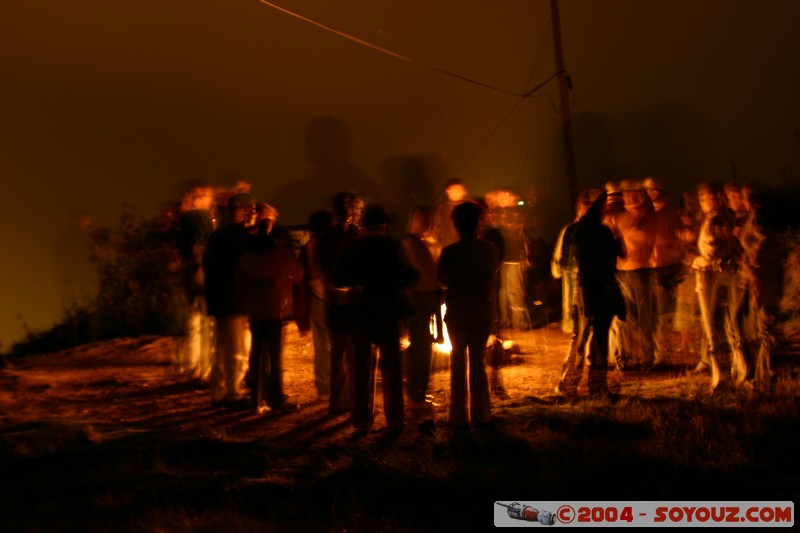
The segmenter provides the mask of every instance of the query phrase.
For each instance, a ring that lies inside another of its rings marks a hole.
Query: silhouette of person
[[[652,287],[654,298],[654,364],[664,363],[668,353],[667,344],[668,333],[673,328],[677,297],[677,288],[686,276],[683,263],[684,250],[683,241],[679,238],[682,228],[679,206],[673,202],[664,183],[652,177],[644,179],[644,187],[653,204],[656,222],[655,228],[656,236],[651,257],[652,279]]]
[[[740,292],[738,273],[742,256],[742,247],[734,232],[735,225],[733,215],[726,205],[722,184],[713,181],[701,183],[697,188],[699,204],[704,216],[698,235],[697,246],[699,255],[695,259],[692,266],[695,271],[698,298],[704,335],[704,342],[700,360],[694,371],[701,372],[710,371],[712,392],[718,386],[720,379],[720,351],[726,342],[731,352],[731,375],[737,385],[745,381],[748,371],[737,314]]]
[[[406,351],[407,389],[411,410],[418,414],[429,413],[432,405],[426,398],[430,376],[433,338],[431,334],[431,320],[436,314],[440,305],[441,296],[437,276],[437,265],[441,249],[433,234],[435,223],[435,215],[433,209],[427,206],[417,206],[410,215],[407,234],[401,238],[401,243],[410,263],[420,274],[418,281],[406,291],[413,311],[407,322],[409,339],[409,345]]]
[[[279,245],[269,233],[269,225],[261,224],[253,241],[252,250],[244,252],[239,261],[236,274],[236,297],[241,300],[247,315],[252,340],[249,358],[248,386],[250,390],[253,407],[257,410],[263,409],[265,405],[274,411],[291,411],[297,409],[296,405],[288,402],[283,390],[283,323],[287,319],[293,281],[303,275],[291,251]]]
[[[553,277],[562,280],[564,304],[564,312],[569,315],[568,323],[572,333],[567,354],[562,365],[562,371],[556,393],[572,395],[576,394],[581,380],[586,356],[585,349],[589,339],[590,330],[586,322],[586,315],[583,305],[583,299],[579,296],[577,255],[575,235],[580,220],[600,194],[600,189],[590,189],[580,193],[576,206],[574,222],[566,226],[560,231],[553,254],[551,265]]]
[[[214,229],[212,215],[213,191],[210,185],[202,180],[193,180],[189,184],[181,202],[176,241],[180,259],[182,304],[186,306],[186,312],[178,313],[186,319],[185,333],[177,344],[179,368],[194,378],[207,380],[211,367],[211,327],[204,296],[204,272],[202,264],[207,242]]]
[[[625,298],[627,319],[625,324],[618,324],[620,334],[617,366],[623,370],[631,367],[634,357],[640,356],[644,367],[649,368],[655,364],[655,323],[653,309],[653,300],[651,259],[656,239],[656,220],[655,209],[641,181],[628,179],[621,182],[623,208],[614,219],[616,231],[624,246],[624,257],[618,258],[617,275],[622,292]]]
[[[700,316],[698,296],[696,288],[696,277],[692,271],[692,266],[699,253],[697,247],[699,229],[702,223],[703,216],[697,200],[697,191],[695,187],[682,191],[679,211],[681,224],[678,236],[682,244],[683,256],[682,262],[684,271],[688,273],[676,289],[676,300],[675,313],[673,325],[680,337],[680,344],[679,351],[695,354],[697,352],[696,339],[700,338],[702,329]]]
[[[503,330],[513,329],[525,331],[531,328],[531,321],[526,302],[526,272],[529,264],[528,241],[523,222],[523,214],[517,207],[519,196],[507,187],[493,192],[496,197],[496,206],[492,210],[492,220],[483,237],[493,242],[498,246],[499,256],[501,261],[497,301],[499,320],[498,329]]]
[[[330,372],[331,342],[326,311],[325,280],[319,259],[319,244],[322,234],[333,225],[334,217],[331,210],[324,209],[313,212],[310,216],[308,224],[311,234],[306,244],[301,247],[298,259],[304,272],[302,285],[303,289],[295,293],[295,315],[307,313],[306,317],[295,316],[302,333],[306,323],[312,334],[314,355],[314,381],[318,399],[325,401],[330,400]]]
[[[392,219],[381,205],[371,204],[364,209],[363,224],[367,233],[348,242],[345,246],[334,270],[333,282],[336,287],[349,287],[349,309],[350,331],[353,347],[351,384],[352,396],[352,422],[357,429],[369,430],[373,423],[375,360],[373,345],[378,349],[381,375],[386,426],[389,431],[400,432],[404,426],[403,373],[399,334],[401,322],[410,315],[410,307],[405,297],[405,289],[417,280],[419,274],[408,261],[399,242],[386,234]]]
[[[603,221],[607,201],[606,193],[602,193],[594,202],[577,224],[575,232],[575,247],[579,289],[577,297],[581,300],[586,326],[590,330],[591,338],[589,345],[589,370],[588,387],[590,396],[605,395],[609,393],[607,379],[609,348],[609,330],[615,316],[624,321],[625,317],[625,305],[616,276],[617,258],[622,255],[621,245],[611,230]]]
[[[485,349],[494,318],[493,301],[499,267],[498,251],[494,244],[477,236],[482,212],[478,203],[467,201],[454,206],[452,220],[459,235],[459,241],[443,248],[438,268],[439,282],[445,290],[446,313],[444,318],[452,343],[449,423],[456,426],[488,424],[492,419],[490,394],[485,365]]]
[[[215,230],[209,239],[203,265],[205,273],[204,291],[209,315],[215,319],[215,346],[210,377],[211,398],[213,403],[225,402],[234,403],[242,399],[244,391],[244,382],[249,356],[249,330],[247,325],[246,310],[235,293],[235,276],[240,257],[251,248],[253,236],[248,229],[255,217],[255,199],[249,193],[240,193],[230,197],[227,206],[231,216],[230,223]]]
[[[772,353],[777,343],[777,331],[776,326],[782,292],[783,269],[784,262],[775,224],[771,218],[777,210],[774,205],[770,205],[765,194],[755,191],[750,185],[743,185],[742,190],[744,208],[747,213],[746,219],[742,226],[739,238],[743,249],[741,276],[744,292],[740,306],[740,322],[749,326],[750,338],[753,347],[749,354],[747,380],[758,392],[769,392],[773,374],[771,367]]]
[[[352,365],[353,351],[348,312],[349,292],[348,288],[335,286],[333,281],[334,269],[347,242],[362,235],[361,219],[364,203],[360,195],[354,191],[344,191],[337,194],[334,199],[334,225],[321,234],[319,244],[319,264],[322,274],[325,293],[325,304],[328,328],[330,336],[330,395],[329,410],[331,414],[338,414],[349,411],[352,405]]]

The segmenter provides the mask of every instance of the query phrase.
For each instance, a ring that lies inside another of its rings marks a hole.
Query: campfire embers
[[[441,318],[445,316],[446,312],[446,304],[441,304],[441,314],[437,317],[432,317],[431,320],[430,330],[432,336],[435,340],[433,345],[434,353],[441,353],[449,356],[452,348],[446,326]]]
[[[443,321],[440,322],[432,318],[431,323],[431,333],[434,339],[438,339],[442,342],[434,342],[433,347],[433,354],[431,372],[449,371],[450,367],[450,354],[452,348],[446,326]],[[493,366],[502,366],[510,363],[511,359],[511,354],[515,352],[518,348],[517,344],[510,340],[501,338],[495,335],[490,335],[487,341],[486,358],[486,362]],[[445,316],[446,310],[444,303],[441,307],[441,317]],[[441,336],[437,328],[441,323]]]

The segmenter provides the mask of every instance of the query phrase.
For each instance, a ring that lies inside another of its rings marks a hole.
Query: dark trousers
[[[591,332],[585,312],[582,295],[577,291],[573,298],[574,303],[571,307],[571,321],[573,328],[568,351],[562,365],[562,372],[559,384],[560,392],[575,393],[579,387],[586,357],[585,349]]]
[[[652,270],[648,268],[634,270],[617,272],[617,278],[625,300],[626,310],[626,319],[624,323],[619,324],[621,346],[619,352],[624,360],[629,363],[638,358],[646,365],[652,365],[655,358],[655,351],[654,338],[655,326],[653,310]]]
[[[383,394],[384,414],[387,426],[391,429],[401,429],[404,423],[403,374],[403,366],[399,343],[399,333],[396,327],[388,327],[378,335],[362,328],[354,328],[351,333],[353,346],[351,372],[352,418],[354,425],[366,428],[371,427],[374,419],[374,403],[376,368],[380,368]]]
[[[588,385],[590,394],[602,394],[608,392],[607,376],[609,353],[609,332],[616,312],[613,306],[615,287],[610,284],[599,284],[597,285],[583,285],[580,290],[584,305],[584,317],[588,328],[591,332],[591,339],[589,343],[589,376]]]
[[[449,423],[456,425],[475,424],[483,424],[491,421],[491,403],[487,373],[485,367],[485,350],[491,327],[491,317],[478,310],[471,314],[469,309],[456,311],[449,308],[445,318],[452,346],[451,357],[451,369]]]
[[[352,339],[348,314],[348,309],[346,305],[328,305],[327,310],[328,325],[330,334],[330,400],[329,407],[331,413],[340,413],[351,409],[352,402],[351,384],[352,374]]]
[[[428,291],[409,291],[410,302],[414,310],[414,315],[407,320],[409,339],[410,343],[406,351],[407,388],[409,400],[413,402],[421,402],[425,401],[430,377],[433,340],[430,329],[431,318],[439,303],[439,293]]]
[[[282,368],[282,351],[283,341],[281,320],[269,320],[267,321],[250,321],[250,329],[252,337],[249,358],[249,374],[248,383],[254,404],[258,407],[265,404],[272,408],[282,408],[285,402],[285,397],[283,391]]]

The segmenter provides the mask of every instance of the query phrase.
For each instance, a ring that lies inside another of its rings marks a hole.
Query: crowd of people
[[[407,408],[417,415],[431,414],[433,405],[428,392],[434,343],[446,328],[452,348],[450,424],[461,426],[491,423],[489,386],[483,360],[488,338],[502,329],[531,329],[525,291],[526,243],[517,197],[510,189],[494,190],[484,198],[470,198],[462,181],[453,177],[444,187],[447,199],[436,205],[418,205],[412,210],[401,238],[390,236],[389,227],[397,222],[381,204],[366,204],[358,191],[342,191],[332,199],[332,205],[312,212],[299,242],[280,223],[277,207],[258,202],[244,182],[228,190],[216,191],[206,182],[192,182],[180,204],[175,233],[179,260],[174,262],[175,294],[183,327],[176,343],[176,365],[189,376],[207,384],[213,404],[252,408],[260,412],[284,412],[299,409],[282,390],[283,325],[294,320],[301,335],[312,336],[314,383],[319,401],[327,402],[331,415],[349,413],[355,429],[368,432],[375,423],[374,397],[376,372],[381,373],[386,432],[403,431]]]
[[[176,234],[180,258],[174,269],[185,328],[176,345],[176,363],[183,372],[208,384],[212,403],[279,412],[298,410],[283,391],[283,339],[285,322],[294,320],[301,335],[312,337],[315,388],[319,401],[327,403],[331,415],[348,414],[357,431],[370,431],[375,422],[374,396],[376,373],[381,372],[385,431],[402,432],[408,409],[415,415],[431,414],[432,406],[427,393],[434,345],[445,324],[451,346],[449,424],[466,427],[491,423],[491,399],[485,364],[488,339],[505,331],[532,329],[526,272],[530,267],[529,240],[519,196],[511,189],[497,189],[473,199],[460,179],[447,181],[444,202],[412,208],[402,238],[390,236],[394,218],[381,204],[367,204],[357,191],[340,191],[329,206],[311,212],[300,243],[279,222],[278,208],[256,200],[245,182],[221,193],[202,181],[193,184],[182,200]],[[768,388],[780,275],[774,239],[762,219],[758,195],[747,184],[707,182],[677,200],[658,179],[610,181],[604,189],[590,189],[580,193],[573,222],[563,227],[552,251],[551,276],[562,281],[563,325],[573,334],[556,393],[576,395],[586,366],[590,395],[609,395],[607,371],[649,370],[669,363],[670,353],[691,348],[692,328],[701,328],[695,372],[708,372],[713,390],[721,382],[722,362],[730,360],[730,379],[738,386]]]
[[[774,329],[781,291],[780,247],[767,221],[767,205],[751,185],[734,181],[707,181],[676,199],[664,182],[651,178],[607,183],[604,189],[592,189],[581,192],[575,210],[575,220],[560,231],[551,262],[552,276],[561,279],[565,321],[572,333],[570,348],[565,358],[557,392],[569,395],[576,394],[585,362],[589,365],[589,394],[608,394],[606,374],[611,362],[619,371],[648,370],[669,364],[670,354],[680,350],[693,350],[690,339],[699,336],[698,362],[693,372],[709,374],[711,390],[717,389],[723,374],[722,361],[730,361],[729,372],[733,385],[762,390],[770,388],[770,359],[776,340]],[[677,343],[670,332],[680,332]]]

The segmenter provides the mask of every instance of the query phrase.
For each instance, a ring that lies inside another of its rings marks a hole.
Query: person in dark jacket
[[[407,320],[409,343],[406,353],[407,392],[412,413],[423,416],[430,415],[433,404],[426,399],[430,376],[433,351],[433,337],[431,333],[431,321],[440,315],[441,295],[437,275],[437,265],[440,254],[440,247],[433,233],[435,226],[435,211],[427,206],[416,206],[409,217],[408,232],[401,239],[401,243],[408,259],[420,275],[418,281],[406,291],[414,314]]]
[[[213,355],[210,382],[212,403],[237,403],[244,397],[244,378],[247,368],[249,349],[249,330],[247,326],[246,312],[241,301],[236,298],[234,288],[236,270],[241,256],[251,247],[253,236],[248,230],[255,217],[255,201],[251,194],[241,193],[230,197],[228,204],[231,220],[229,224],[214,231],[209,239],[204,261],[205,281],[204,289],[208,313],[215,321],[215,350]]]
[[[343,191],[334,197],[334,224],[320,235],[318,247],[318,258],[325,298],[325,311],[330,339],[330,387],[329,412],[333,415],[349,412],[352,404],[351,385],[352,370],[349,366],[352,356],[352,346],[348,316],[349,288],[335,286],[333,282],[333,272],[342,250],[347,243],[363,234],[361,223],[364,201],[356,191]]]
[[[493,302],[499,268],[499,256],[495,244],[478,237],[478,229],[482,213],[481,207],[475,202],[465,202],[455,207],[452,214],[454,224],[460,236],[459,240],[443,249],[438,268],[439,282],[445,290],[446,313],[444,320],[447,326],[452,346],[451,357],[451,401],[449,411],[449,423],[455,426],[480,425],[491,422],[491,404],[488,381],[484,361],[487,341],[495,318]]]
[[[258,412],[266,407],[277,412],[295,410],[298,406],[288,402],[283,391],[283,324],[287,317],[293,282],[301,280],[302,272],[297,261],[291,251],[279,245],[268,233],[267,225],[260,223],[260,229],[255,238],[252,251],[245,252],[239,262],[236,274],[236,294],[247,314],[252,341],[249,356],[248,384],[253,405]]]
[[[392,219],[384,208],[372,203],[364,209],[363,223],[368,233],[347,243],[334,270],[333,281],[335,286],[349,288],[349,315],[351,336],[353,345],[351,390],[353,401],[351,415],[354,426],[360,430],[368,430],[373,426],[374,384],[376,363],[373,346],[377,348],[382,381],[384,411],[387,431],[400,432],[404,427],[403,370],[399,338],[401,322],[410,315],[410,306],[405,296],[405,290],[418,279],[419,275],[409,262],[399,241],[385,234]]]
[[[556,393],[571,395],[577,394],[583,371],[586,358],[585,349],[589,339],[589,330],[586,323],[583,301],[579,296],[578,273],[575,240],[575,235],[580,220],[600,194],[599,188],[582,191],[576,204],[576,215],[574,221],[563,228],[560,232],[551,262],[551,272],[554,278],[562,280],[563,289],[562,293],[566,304],[564,321],[570,325],[571,333],[570,345],[562,366],[562,371]]]
[[[591,340],[589,346],[589,373],[588,386],[590,396],[601,396],[610,394],[607,379],[609,348],[609,331],[615,316],[624,321],[625,317],[625,306],[616,275],[617,258],[622,256],[622,246],[608,226],[603,223],[604,209],[606,202],[606,193],[602,193],[594,202],[577,224],[574,239],[578,273],[577,277],[579,290],[577,297],[581,300],[586,325],[591,331]]]

